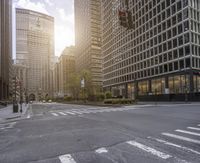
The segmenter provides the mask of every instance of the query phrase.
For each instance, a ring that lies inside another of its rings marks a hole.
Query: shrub
[[[107,104],[133,104],[134,102],[134,100],[130,99],[108,99],[104,100],[104,103]]]
[[[65,96],[64,99],[64,101],[72,101],[72,97],[70,96]]]
[[[104,97],[107,99],[111,99],[112,97],[112,93],[110,92],[106,92]]]
[[[97,102],[98,101],[103,101],[105,99],[105,95],[102,93],[100,93],[96,95]]]

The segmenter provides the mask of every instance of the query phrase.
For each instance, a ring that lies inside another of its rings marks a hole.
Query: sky
[[[54,17],[55,21],[55,54],[56,56],[60,56],[65,47],[68,46],[74,45],[74,11],[73,0],[13,0],[14,3],[13,8],[17,8],[16,7],[28,9],[43,13]]]

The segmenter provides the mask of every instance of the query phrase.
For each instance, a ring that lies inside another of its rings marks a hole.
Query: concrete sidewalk
[[[0,109],[0,122],[3,121],[11,119],[19,118],[25,116],[29,107],[29,104],[23,104],[22,107],[22,111],[24,112],[20,113],[20,104],[19,107],[19,112],[17,113],[13,113],[13,105],[9,105],[6,107]]]

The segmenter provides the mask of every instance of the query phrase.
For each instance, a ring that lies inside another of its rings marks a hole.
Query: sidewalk
[[[25,105],[27,104],[23,104],[22,107],[23,112],[22,113],[18,112],[19,113],[13,113],[13,105],[9,105],[6,107],[0,109],[0,122],[3,121],[11,119],[19,118],[24,116],[27,112],[27,110],[29,106],[29,104]],[[20,104],[19,106],[19,112],[20,110]]]

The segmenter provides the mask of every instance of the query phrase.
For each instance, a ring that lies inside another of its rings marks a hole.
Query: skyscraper
[[[52,77],[51,65],[52,67],[51,61],[54,56],[54,18],[50,16],[44,14],[29,10],[23,9],[16,9],[16,54],[16,64],[24,65],[26,77],[23,81],[25,86],[26,92],[30,99],[34,100],[35,99],[39,100],[47,97],[52,95],[52,89],[50,81]]]
[[[102,86],[102,66],[101,45],[101,0],[75,0],[74,4],[75,12],[75,38],[76,56],[75,54],[76,61],[77,71],[82,71],[80,70],[86,69],[90,71],[92,75],[93,84],[96,85]]]
[[[66,47],[63,51],[61,55],[58,60],[57,64],[54,65],[54,93],[55,97],[58,97],[71,96],[71,94],[69,90],[68,86],[70,83],[70,75],[74,74],[75,72],[75,61],[74,54],[75,50],[74,46],[70,46],[72,47]]]
[[[9,95],[9,78],[11,74],[11,67],[12,49],[12,1],[10,0],[0,0],[0,100],[7,99],[8,99]]]
[[[104,85],[104,89],[112,91],[114,96],[120,96],[132,98],[136,97],[141,100],[198,100],[200,99],[200,11],[200,2],[197,0],[122,0],[110,1],[102,0],[102,33],[103,43],[102,47],[103,61]],[[130,12],[132,20],[131,29],[125,28],[126,25],[123,21],[120,25],[119,12],[122,11]]]

